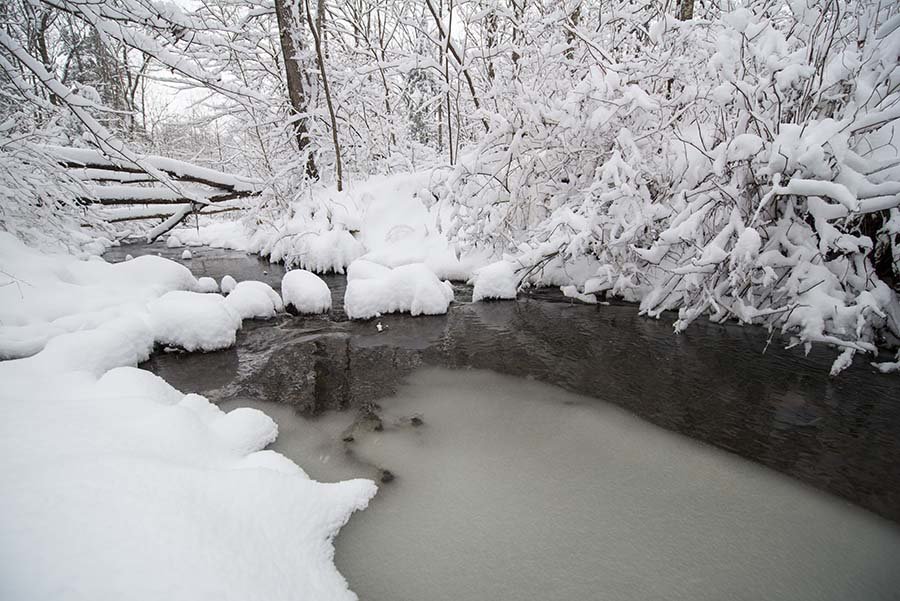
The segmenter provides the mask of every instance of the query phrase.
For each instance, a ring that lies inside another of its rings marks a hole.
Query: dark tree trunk
[[[313,179],[318,179],[318,172],[313,155],[309,147],[310,143],[306,114],[308,106],[308,101],[303,86],[302,74],[298,58],[298,54],[301,48],[292,34],[298,23],[302,23],[300,16],[292,15],[290,0],[275,0],[276,15],[279,32],[280,43],[284,61],[288,94],[294,119],[294,131],[298,148],[302,155],[305,151],[307,157],[306,168],[307,175]]]

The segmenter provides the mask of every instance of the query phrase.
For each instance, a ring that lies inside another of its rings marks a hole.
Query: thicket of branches
[[[191,11],[150,0],[11,0],[0,9],[4,27],[0,42],[2,137],[5,228],[32,206],[64,207],[78,183],[66,180],[37,148],[44,143],[91,144],[139,164],[141,151],[167,154],[259,177],[269,183],[259,221],[290,210],[290,202],[306,198],[313,180],[336,185],[377,173],[434,169],[432,196],[446,234],[462,248],[488,247],[517,261],[523,284],[578,284],[584,292],[616,295],[638,301],[649,316],[677,310],[679,330],[701,315],[783,328],[805,344],[822,341],[842,348],[838,372],[855,354],[895,343],[900,331],[895,291],[900,275],[900,159],[894,137],[900,112],[900,17],[895,3],[872,0],[754,0],[743,2],[596,0],[206,0]],[[196,119],[157,119],[148,92],[163,83],[193,89],[204,101]],[[17,174],[24,164],[46,172],[55,188],[16,196]]]

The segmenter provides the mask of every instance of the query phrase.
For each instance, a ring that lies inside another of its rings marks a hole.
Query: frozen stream
[[[788,599],[798,601],[895,599],[900,583],[895,563],[900,552],[900,531],[879,518],[739,458],[656,428],[617,409],[545,384],[479,370],[418,370],[394,397],[383,400],[385,430],[356,437],[349,456],[341,444],[341,432],[349,423],[346,414],[332,414],[315,421],[297,420],[285,406],[268,403],[255,404],[287,426],[274,448],[309,467],[312,477],[329,479],[366,473],[360,464],[388,466],[399,475],[381,490],[369,509],[353,518],[337,540],[336,564],[363,600],[649,600]],[[422,425],[411,425],[410,416],[421,416]]]
[[[235,348],[210,354],[157,354],[145,365],[182,390],[201,393],[226,407],[246,405],[261,407],[278,421],[281,435],[274,446],[319,480],[389,476],[368,510],[354,516],[337,541],[336,563],[362,600],[612,599],[895,599],[900,583],[896,562],[900,549],[900,378],[877,374],[860,360],[837,380],[826,378],[833,352],[818,347],[807,357],[775,340],[763,355],[768,335],[759,329],[698,323],[682,336],[672,336],[670,323],[638,317],[635,306],[587,307],[560,301],[559,295],[544,293],[513,303],[467,303],[467,290],[461,287],[448,315],[428,318],[385,316],[381,333],[372,322],[347,322],[339,309],[329,317],[276,319],[246,323]],[[240,253],[197,248],[189,265],[196,274],[266,280],[277,288],[283,270]],[[181,251],[133,246],[116,250],[110,257],[158,251],[175,259]],[[336,276],[327,278],[340,308],[344,281]]]

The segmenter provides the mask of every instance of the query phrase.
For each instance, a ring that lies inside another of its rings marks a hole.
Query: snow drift
[[[264,449],[278,434],[274,421],[255,409],[237,409],[225,414],[201,395],[181,393],[156,376],[133,366],[149,357],[155,343],[176,344],[185,348],[216,348],[230,344],[241,319],[219,295],[190,292],[198,283],[182,265],[156,257],[141,257],[116,265],[36,252],[0,232],[0,319],[0,338],[4,354],[21,358],[0,362],[0,514],[0,599],[294,599],[351,600],[356,598],[333,565],[332,539],[353,511],[364,508],[376,490],[371,480],[355,480],[330,484],[315,483],[289,459]]]

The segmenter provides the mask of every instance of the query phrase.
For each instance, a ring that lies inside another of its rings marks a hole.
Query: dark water
[[[341,307],[345,283],[343,276],[328,276],[336,310],[328,317],[279,317],[271,320],[246,322],[233,349],[205,354],[157,354],[143,365],[181,390],[201,393],[216,402],[252,399],[281,403],[308,418],[333,409],[355,412],[365,421],[377,422],[378,400],[392,394],[408,375],[420,367],[478,368],[540,381],[617,405],[656,425],[734,453],[843,498],[899,523],[900,517],[900,377],[878,373],[860,358],[836,379],[827,376],[835,352],[819,345],[806,357],[800,349],[785,350],[777,336],[767,348],[768,333],[760,329],[698,322],[682,335],[672,335],[671,320],[653,320],[639,316],[635,305],[588,306],[570,303],[555,292],[540,292],[515,302],[469,303],[470,291],[460,286],[448,315],[432,317],[387,316],[368,322],[348,322]],[[193,260],[185,262],[195,274],[264,280],[277,289],[284,268],[238,252],[195,247]],[[182,249],[138,245],[114,249],[107,256],[108,261],[151,252],[179,260]]]

